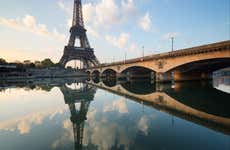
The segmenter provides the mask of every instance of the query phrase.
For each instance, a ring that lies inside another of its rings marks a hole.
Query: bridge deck
[[[178,50],[176,50],[172,52],[168,52],[157,54],[155,54],[151,55],[128,60],[115,62],[106,64],[102,64],[99,66],[91,67],[87,69],[92,69],[102,67],[117,66],[115,65],[129,64],[138,62],[143,61],[147,61],[154,60],[163,59],[171,57],[176,57],[189,55],[193,55],[203,53],[218,51],[226,50],[230,49],[230,40],[226,41],[224,41],[216,43],[209,44],[200,46]]]

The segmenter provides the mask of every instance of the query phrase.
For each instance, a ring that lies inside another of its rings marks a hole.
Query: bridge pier
[[[170,82],[175,78],[172,77],[172,73],[170,72],[163,73],[159,72],[160,73],[156,73],[155,82],[160,83],[166,82]]]

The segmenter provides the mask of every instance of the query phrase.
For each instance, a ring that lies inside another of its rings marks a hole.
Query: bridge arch
[[[166,74],[168,73],[169,75],[172,71],[174,73],[173,76],[174,80],[195,80],[206,79],[210,79],[212,78],[212,74],[214,71],[222,69],[230,66],[230,58],[214,58],[210,59],[205,59],[196,61],[192,61],[187,63],[182,63],[179,65],[167,71]]]
[[[127,70],[127,69],[136,68],[140,68],[150,70],[153,72],[156,72],[157,70],[157,68],[152,63],[145,61],[147,62],[141,62],[129,64],[123,65],[125,66],[120,67],[120,71],[119,69],[118,73],[121,73]]]
[[[86,58],[82,58],[78,56],[70,56],[66,58],[62,58],[62,60],[60,60],[59,64],[63,67],[67,67],[68,64],[73,61],[78,61],[83,64],[83,66],[79,65],[81,66],[78,65],[78,68],[82,68],[80,67],[86,68],[90,66],[94,66],[95,65],[93,61],[91,60],[87,60]]]
[[[121,71],[121,75],[124,75],[131,79],[143,79],[147,80],[150,79],[154,79],[155,75],[156,72],[151,68],[143,66],[139,66],[133,65],[135,66],[131,66],[127,67]]]
[[[153,69],[153,68],[146,66],[142,65],[144,66],[140,65],[133,65],[131,66],[130,66],[122,68],[123,69],[119,72],[122,73],[123,73],[129,70],[135,69],[139,70],[143,70],[148,71],[155,72]]]
[[[230,58],[230,51],[227,51],[223,52],[218,52],[213,54],[209,54],[205,55],[203,53],[203,56],[198,56],[192,55],[188,57],[180,57],[173,61],[174,60],[168,60],[168,62],[165,66],[165,68],[163,72],[167,72],[176,68],[190,63],[194,63],[204,61],[214,61],[220,59],[224,60],[228,60],[229,62]]]

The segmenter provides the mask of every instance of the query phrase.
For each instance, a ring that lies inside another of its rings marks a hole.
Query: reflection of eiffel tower
[[[84,123],[86,119],[86,114],[87,114],[90,103],[90,101],[88,102],[82,101],[80,106],[80,110],[78,111],[76,110],[75,105],[74,103],[70,104],[69,103],[69,107],[71,114],[71,115],[70,119],[73,125],[74,139],[75,145],[75,149],[77,149],[77,150],[82,148],[82,144],[84,129]]]
[[[89,106],[90,106],[90,102],[94,99],[94,94],[96,93],[96,89],[88,86],[89,85],[84,85],[79,89],[71,89],[64,85],[64,86],[61,87],[61,90],[64,96],[65,102],[69,107],[71,115],[70,119],[73,125],[74,141],[75,146],[75,150],[79,150],[82,149],[83,136],[84,130],[84,123],[87,118],[86,118]],[[80,104],[80,106],[79,110],[77,110],[75,105],[76,103]]]

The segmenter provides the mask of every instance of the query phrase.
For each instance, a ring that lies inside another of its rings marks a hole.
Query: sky
[[[174,49],[181,49],[211,43],[228,40],[230,39],[230,0],[82,0],[83,8],[84,21],[91,47],[93,47],[98,58],[102,64],[125,59],[125,53],[127,59],[131,58],[140,57],[144,54],[147,55],[171,51],[171,37],[175,38]],[[63,53],[64,46],[67,45],[72,17],[73,0],[9,0],[1,2],[0,9],[0,58],[4,58],[8,61],[38,60],[42,60],[46,58],[51,58],[54,62],[58,62]]]

